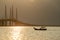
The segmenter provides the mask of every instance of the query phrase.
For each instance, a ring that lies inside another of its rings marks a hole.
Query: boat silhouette
[[[39,29],[35,27],[32,28],[35,30],[48,30],[45,28],[39,28]]]

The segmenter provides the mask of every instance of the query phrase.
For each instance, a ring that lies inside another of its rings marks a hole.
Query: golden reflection
[[[22,40],[20,39],[19,38],[20,34],[22,29],[22,27],[13,27],[12,29],[11,36],[11,40]]]

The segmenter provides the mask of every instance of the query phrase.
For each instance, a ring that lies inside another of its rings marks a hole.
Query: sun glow
[[[36,0],[29,0],[30,2],[34,2]]]
[[[34,0],[29,0],[32,2],[34,2]]]

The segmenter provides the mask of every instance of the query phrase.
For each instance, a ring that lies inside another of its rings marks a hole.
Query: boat
[[[34,30],[47,30],[47,28],[41,28],[43,27],[39,28],[33,27]]]

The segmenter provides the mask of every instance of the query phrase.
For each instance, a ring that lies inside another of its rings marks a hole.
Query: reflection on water
[[[22,29],[23,31],[22,27],[0,27],[0,40],[19,40],[17,39],[22,40],[18,38],[20,37],[18,36],[22,36],[20,35],[21,31]],[[2,39],[2,37],[3,37],[3,38]]]
[[[60,27],[47,27],[47,30],[45,31],[38,31],[33,29],[33,27],[22,27],[16,26],[18,27],[0,27],[0,40],[60,40]]]
[[[17,40],[22,29],[23,28],[15,27],[11,29],[13,30],[9,32],[11,33],[10,37],[12,37],[11,40]]]

